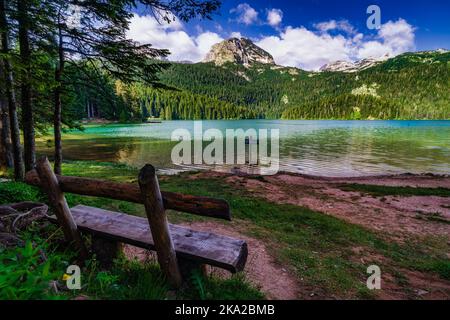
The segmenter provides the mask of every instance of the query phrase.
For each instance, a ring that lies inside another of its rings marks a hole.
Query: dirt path
[[[294,300],[299,299],[309,290],[300,287],[296,278],[291,271],[279,265],[269,253],[264,243],[256,239],[246,236],[238,230],[241,229],[235,222],[232,226],[217,222],[195,222],[184,225],[194,230],[208,232],[213,232],[219,234],[244,240],[246,241],[249,249],[248,257],[244,272],[248,280],[262,291],[268,299],[279,300]],[[130,259],[137,259],[142,262],[149,261],[156,261],[155,254],[146,250],[126,245],[124,248],[125,255]],[[224,278],[230,277],[232,274],[224,270],[212,267],[208,267],[208,272],[219,277]]]
[[[242,227],[238,227],[237,221],[231,225],[226,225],[216,222],[195,222],[187,225],[188,227],[199,231],[212,232],[223,235],[244,240],[247,242],[249,252],[246,266],[244,271],[246,278],[261,290],[265,294],[268,299],[283,300],[294,300],[300,298],[300,294],[306,292],[299,285],[296,278],[291,271],[277,263],[267,249],[265,245],[262,241],[243,235]],[[231,275],[219,269],[211,268],[211,272],[216,275],[226,277]]]

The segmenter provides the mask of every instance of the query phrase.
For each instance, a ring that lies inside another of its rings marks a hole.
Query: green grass
[[[207,278],[193,276],[189,281],[189,285],[177,293],[171,291],[159,268],[159,266],[153,263],[143,263],[136,261],[130,261],[122,258],[116,260],[112,268],[106,271],[97,268],[95,260],[91,262],[87,269],[87,274],[85,278],[87,282],[84,287],[84,291],[90,298],[97,299],[132,300],[161,300],[165,299],[226,300],[254,300],[263,299],[264,295],[256,289],[241,275],[236,275],[227,280],[222,280],[211,276]]]
[[[245,225],[248,235],[262,240],[267,246],[267,250],[273,254],[278,262],[293,270],[298,278],[328,295],[337,297],[366,299],[374,297],[374,293],[367,290],[365,283],[367,278],[366,269],[370,264],[377,264],[386,272],[393,274],[401,274],[402,269],[414,270],[436,274],[445,279],[450,280],[450,262],[447,256],[449,246],[446,240],[434,237],[429,239],[413,239],[401,244],[392,241],[381,234],[308,209],[292,205],[273,203],[251,195],[227,184],[218,178],[187,179],[188,173],[175,176],[160,177],[161,190],[221,198],[226,199],[230,204],[235,224]],[[197,291],[184,293],[184,297],[215,299],[218,295],[222,298],[258,298],[262,296],[241,278],[226,280],[211,279],[197,287]],[[139,170],[121,165],[106,164],[105,168],[96,163],[86,162],[68,162],[63,165],[63,174],[116,180],[135,181]],[[143,215],[142,206],[116,201],[71,195],[67,195],[70,205],[80,203],[118,210],[132,214]],[[206,218],[175,212],[170,212],[169,219],[173,222],[203,220],[211,220]],[[120,270],[128,270],[122,266],[114,274],[119,274],[119,278],[131,280],[138,276],[134,266],[128,267],[129,272],[126,277],[120,274]],[[354,248],[364,248],[364,263],[354,252]],[[149,277],[152,269],[147,266],[144,274]],[[108,292],[102,295],[110,298],[114,293]],[[377,260],[377,256],[386,257],[381,261]],[[152,297],[151,293],[137,293]],[[148,280],[157,282],[156,277]],[[129,293],[130,297],[136,295]]]
[[[359,192],[369,194],[373,196],[402,196],[406,197],[411,196],[429,196],[450,197],[450,189],[442,188],[425,188],[403,187],[377,186],[379,185],[350,184],[346,184],[344,185],[340,185],[339,188],[344,191],[353,192]]]
[[[64,175],[71,176],[83,176],[95,179],[107,179],[112,181],[121,182],[137,182],[137,177],[138,169],[130,167],[124,164],[107,163],[103,162],[87,161],[71,161],[69,162],[64,162],[62,167],[63,169]]]
[[[38,189],[19,182],[6,182],[4,183],[0,183],[0,204],[14,203],[18,202],[27,201],[38,201],[45,200],[44,196]]]

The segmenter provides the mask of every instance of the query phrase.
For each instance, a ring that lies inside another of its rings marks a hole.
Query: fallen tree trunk
[[[75,194],[108,198],[142,204],[144,203],[138,184],[124,183],[119,183],[101,180],[56,175],[61,191]],[[202,216],[212,217],[227,220],[231,220],[231,215],[228,203],[224,200],[201,197],[161,191],[162,196],[165,209],[170,209]],[[41,187],[41,183],[36,170],[32,170],[26,173],[25,181],[29,184],[36,186]]]

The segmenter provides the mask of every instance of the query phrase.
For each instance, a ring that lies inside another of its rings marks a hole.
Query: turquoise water
[[[244,120],[240,121],[202,121],[203,130],[215,128],[223,132],[227,129],[280,129],[280,170],[323,176],[357,176],[405,173],[425,173],[446,174],[450,173],[450,121],[292,121],[270,120]],[[172,164],[170,156],[172,148],[176,143],[169,140],[174,129],[184,128],[193,132],[193,121],[164,121],[160,124],[112,125],[87,126],[85,132],[73,131],[63,136],[63,151],[65,159],[84,160],[114,161],[140,167],[146,163],[151,163],[164,171],[199,169],[211,169],[230,170],[226,167],[198,166],[176,166]],[[39,152],[52,155],[52,148],[50,144],[41,143],[37,146]],[[241,169],[252,171],[247,166]]]

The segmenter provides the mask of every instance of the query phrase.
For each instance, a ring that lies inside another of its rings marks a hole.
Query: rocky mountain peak
[[[391,57],[387,54],[383,56],[378,58],[368,58],[354,62],[344,61],[338,61],[328,64],[327,64],[320,68],[320,72],[342,72],[351,73],[356,72],[370,68],[383,62],[389,59]]]
[[[254,63],[275,64],[273,57],[267,52],[254,44],[251,40],[244,38],[230,38],[232,39],[225,40],[213,46],[205,58],[203,62],[213,62],[217,65],[222,65],[228,62],[240,64],[248,66]]]

